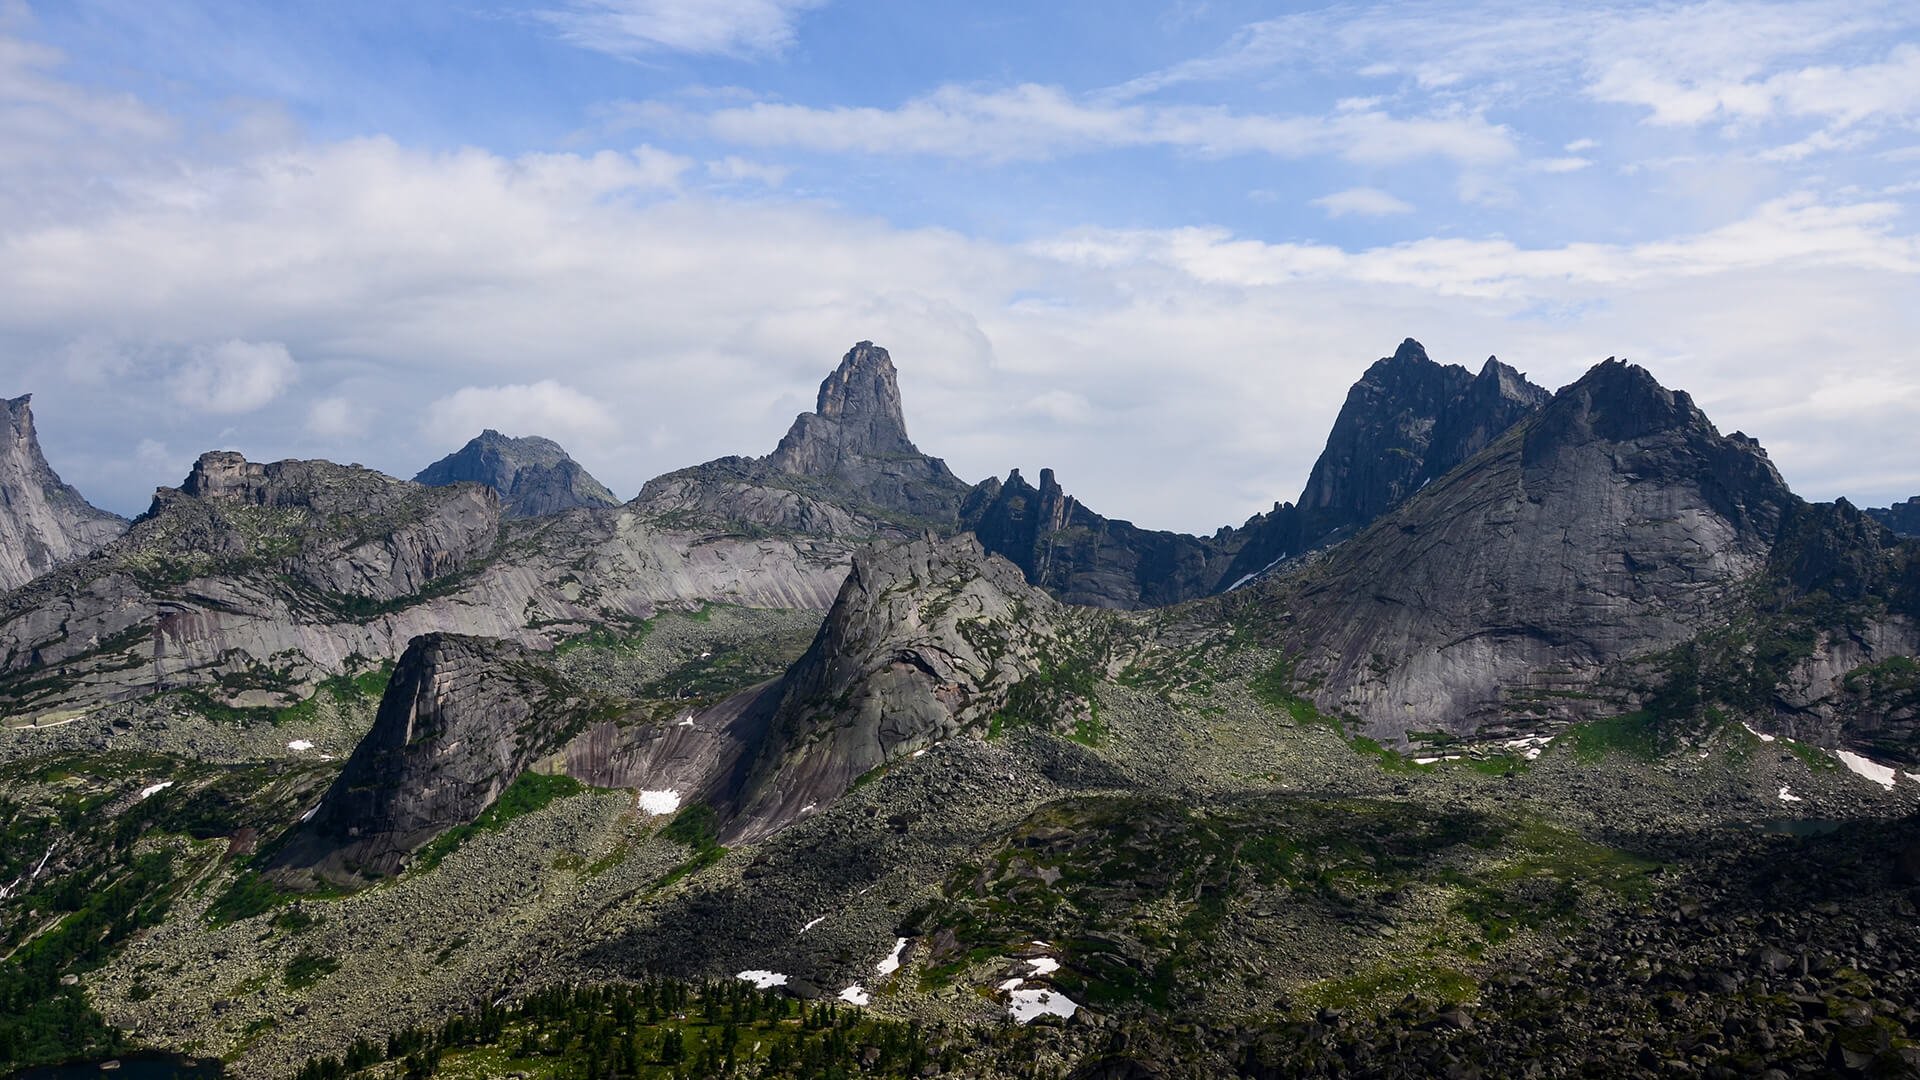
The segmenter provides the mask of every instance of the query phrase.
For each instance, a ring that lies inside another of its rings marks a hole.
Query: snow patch
[[[869,992],[860,984],[855,983],[842,990],[838,996],[839,1000],[858,1006],[865,1006],[869,1004],[871,999]]]
[[[1891,767],[1879,764],[1861,755],[1849,751],[1839,750],[1834,752],[1837,758],[1851,771],[1882,786],[1889,791],[1893,789],[1896,781],[1896,771]]]
[[[1743,722],[1742,725],[1748,733],[1759,739],[1763,743],[1770,743],[1776,741],[1776,736],[1766,734],[1757,730],[1750,725]]]
[[[305,751],[313,749],[315,744],[308,740],[301,739],[290,741],[287,745],[287,749],[294,751]]]
[[[1792,793],[1789,786],[1783,785],[1779,788],[1778,797],[1783,803],[1803,802],[1803,798]]]
[[[1059,960],[1048,957],[1041,957],[1028,960],[1031,970],[1031,974],[1035,976],[1044,976],[1052,974],[1060,968]]]
[[[801,808],[800,813],[804,814],[814,812],[817,808],[817,803],[809,803]]]
[[[1533,734],[1506,741],[1503,746],[1506,750],[1518,752],[1524,759],[1530,761],[1538,759],[1546,748],[1554,741],[1554,736]]]
[[[788,981],[787,975],[761,969],[754,969],[740,972],[737,977],[741,980],[751,982],[758,988],[764,990],[774,987],[787,985]]]
[[[1023,985],[1026,980],[1022,977],[1013,977],[998,984],[997,989],[1003,992],[1009,992]]]
[[[800,933],[804,934],[811,929],[825,920],[828,916],[820,916],[809,921],[801,928]]]
[[[139,794],[139,799],[144,800],[156,794],[161,791],[174,786],[174,781],[163,781],[149,786],[142,789]]]
[[[1009,1013],[1018,1024],[1026,1024],[1041,1016],[1048,1015],[1070,1018],[1080,1006],[1069,998],[1055,990],[1041,989],[1015,989],[1010,992]]]
[[[684,727],[694,727],[695,725],[692,714],[686,714],[678,721],[677,726]]]
[[[301,815],[299,819],[301,823],[307,822],[314,817],[321,805],[317,804]]]
[[[638,797],[638,809],[650,815],[663,815],[675,813],[681,805],[681,798],[678,792],[673,790],[642,790]]]
[[[879,975],[886,976],[898,970],[901,965],[900,958],[908,942],[908,938],[898,938],[891,954],[876,965],[876,970]]]
[[[918,758],[924,756],[927,752],[927,748],[920,748],[912,752],[910,756],[913,758]]]

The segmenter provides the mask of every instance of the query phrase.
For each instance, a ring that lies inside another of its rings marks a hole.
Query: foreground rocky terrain
[[[969,487],[908,441],[891,358],[868,342],[854,347],[772,455],[713,462],[651,481],[632,504],[506,518],[497,483],[424,486],[324,462],[257,463],[212,453],[120,538],[0,599],[7,708],[24,721],[0,732],[0,1061],[120,1054],[135,1044],[218,1058],[237,1076],[1192,1076],[1920,1075],[1920,1003],[1911,926],[1920,892],[1920,547],[1847,503],[1809,504],[1790,492],[1753,438],[1718,431],[1687,395],[1613,359],[1552,395],[1492,359],[1477,373],[1435,364],[1411,341],[1356,383],[1301,500],[1206,539],[1148,532],[1079,508],[1049,472]]]

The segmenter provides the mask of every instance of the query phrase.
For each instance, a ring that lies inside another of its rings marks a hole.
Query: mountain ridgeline
[[[580,508],[618,506],[619,500],[567,454],[559,444],[542,437],[511,438],[488,428],[458,451],[427,467],[413,478],[416,483],[438,487],[463,482],[477,483],[492,489],[499,498],[504,517],[538,517]]]
[[[0,1071],[151,1046],[223,1056],[240,1079],[443,1075],[1148,1077],[1422,1075],[1915,1075],[1920,1072],[1920,957],[1909,933],[1920,869],[1920,557],[1905,511],[1801,500],[1752,437],[1719,431],[1690,396],[1615,358],[1551,393],[1491,357],[1476,371],[1435,363],[1410,339],[1354,383],[1298,499],[1206,537],[1148,530],[1088,510],[1046,469],[968,485],[911,441],[892,358],[868,341],[849,350],[771,453],[720,459],[658,477],[621,505],[551,441],[486,432],[410,482],[357,466],[209,452],[131,524],[91,510],[41,458],[25,399],[9,403],[0,477],[0,565],[23,579],[0,595],[0,991]]]

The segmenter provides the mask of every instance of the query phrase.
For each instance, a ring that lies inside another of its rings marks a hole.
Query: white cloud
[[[709,177],[723,183],[753,183],[769,188],[777,188],[783,185],[792,170],[788,167],[769,163],[753,161],[736,156],[730,155],[722,159],[707,162],[706,167]]]
[[[1331,217],[1336,218],[1350,215],[1366,217],[1378,217],[1409,213],[1414,209],[1412,205],[1386,192],[1374,188],[1360,187],[1337,192],[1311,200],[1312,204],[1321,208]]]
[[[1506,160],[1516,154],[1508,130],[1477,115],[1394,116],[1372,108],[1344,109],[1325,116],[1248,114],[1214,106],[1114,104],[1080,99],[1055,86],[1025,84],[992,91],[950,85],[892,108],[852,106],[819,107],[766,101],[699,112],[651,101],[627,106],[623,114],[632,123],[693,130],[735,144],[799,148],[815,152],[942,156],[990,161],[1045,160],[1076,153],[1149,146],[1167,147],[1206,156],[1265,154],[1282,157],[1335,156],[1363,164],[1392,164],[1433,156],[1471,163]]]
[[[530,384],[462,388],[428,405],[426,427],[442,444],[462,444],[489,427],[513,436],[544,436],[560,440],[605,438],[619,426],[605,405],[574,388],[549,379]]]
[[[1578,138],[1567,143],[1562,147],[1567,154],[1577,154],[1597,148],[1600,144],[1593,138]]]
[[[1790,479],[1813,496],[1920,488],[1920,476],[1883,463],[1920,460],[1920,433],[1900,408],[1836,417],[1832,402],[1911,399],[1920,374],[1890,363],[1920,334],[1912,304],[1920,253],[1897,204],[1833,202],[1809,195],[1771,202],[1722,226],[1654,242],[1523,244],[1485,235],[1427,239],[1355,251],[1321,243],[1273,243],[1219,229],[1075,230],[1017,246],[937,228],[904,228],[824,204],[721,199],[671,185],[689,166],[650,154],[504,156],[476,150],[435,153],[366,138],[288,149],[219,165],[200,160],[116,173],[111,196],[75,212],[12,220],[0,236],[0,346],[24,389],[61,388],[88,406],[44,417],[43,436],[98,449],[62,471],[92,497],[137,511],[155,483],[178,483],[180,471],[136,447],[238,448],[259,459],[327,452],[406,476],[487,426],[556,438],[616,491],[711,456],[768,451],[848,344],[869,337],[894,352],[914,438],[969,479],[1052,466],[1093,509],[1158,527],[1208,529],[1297,494],[1348,386],[1372,358],[1412,334],[1444,361],[1499,355],[1553,386],[1609,354],[1629,355],[1700,398],[1723,428],[1743,428],[1767,442]],[[219,432],[171,400],[184,385],[201,402],[260,397],[260,380],[218,380],[220,348],[189,357],[193,378],[174,372],[175,343],[235,339],[241,354],[284,358],[332,396],[383,409],[362,435],[336,434],[353,412],[279,391]],[[62,350],[101,327],[113,373],[85,383]],[[1823,394],[1810,404],[1805,372],[1818,361]]]
[[[1592,159],[1576,156],[1567,156],[1540,160],[1532,163],[1533,168],[1546,173],[1568,173],[1583,170],[1593,165]]]
[[[825,0],[568,0],[559,7],[537,11],[534,16],[552,27],[562,39],[578,46],[626,58],[660,52],[727,55],[737,57],[774,56],[793,45],[797,20],[804,12],[824,5]]]
[[[366,403],[341,396],[331,396],[316,400],[309,408],[306,423],[307,431],[324,438],[340,438],[364,435],[368,432],[373,411]]]
[[[189,408],[214,414],[235,414],[255,411],[273,401],[297,378],[298,368],[286,345],[279,342],[252,342],[235,339],[216,345],[197,348],[174,370],[168,381],[173,401]]]
[[[1636,108],[1653,125],[1689,127],[1713,123],[1758,123],[1785,117],[1812,118],[1843,128],[1870,122],[1898,126],[1920,116],[1920,49],[1910,38],[1920,23],[1920,8],[1890,0],[1787,0],[1770,4],[1732,0],[1606,5],[1491,0],[1471,5],[1395,4],[1329,8],[1252,23],[1216,52],[1132,80],[1114,91],[1116,99],[1135,100],[1185,85],[1244,79],[1268,70],[1356,69],[1362,77],[1407,79],[1420,97],[1473,102],[1482,107],[1577,95]],[[1565,147],[1570,156],[1598,145],[1583,138]]]

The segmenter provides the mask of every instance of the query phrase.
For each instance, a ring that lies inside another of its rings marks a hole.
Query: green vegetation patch
[[[303,990],[316,984],[339,967],[339,963],[335,958],[303,950],[286,965],[283,975],[284,985],[291,990]]]
[[[422,870],[432,869],[474,835],[498,831],[516,818],[542,810],[556,800],[580,794],[589,790],[587,786],[568,776],[525,772],[515,779],[488,808],[472,822],[449,829],[422,848],[415,860],[415,865]]]

